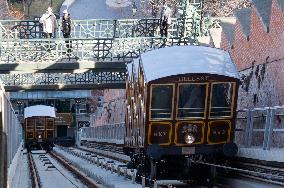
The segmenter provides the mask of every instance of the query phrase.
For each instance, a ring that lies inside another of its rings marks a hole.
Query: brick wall
[[[269,11],[260,12],[263,10],[259,7],[264,1],[269,2],[268,0],[258,0],[259,5],[253,5],[250,17],[250,23],[249,27],[250,31],[247,37],[244,33],[244,27],[241,23],[245,21],[238,17],[236,23],[234,26],[234,35],[233,42],[229,43],[228,35],[224,32],[222,34],[221,48],[229,51],[241,74],[242,80],[242,86],[239,91],[239,98],[238,107],[239,109],[253,107],[258,107],[280,105],[284,105],[284,31],[284,14],[278,0],[272,0],[272,3],[268,3],[271,8],[271,12],[267,9]],[[267,16],[270,21],[265,20]]]

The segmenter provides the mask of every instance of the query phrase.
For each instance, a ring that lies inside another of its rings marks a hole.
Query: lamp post
[[[21,108],[23,103],[21,102],[23,101],[17,101],[16,104],[18,108],[19,112],[18,116],[19,115],[21,115]]]
[[[79,146],[80,145],[79,140],[79,126],[77,120],[77,113],[79,113],[79,105],[81,104],[81,100],[80,99],[76,99],[75,103],[76,105],[75,115],[76,123],[76,132],[75,130],[76,134],[76,144]]]

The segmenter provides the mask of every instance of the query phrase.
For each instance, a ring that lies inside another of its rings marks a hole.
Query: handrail
[[[277,135],[273,136],[272,138],[273,133],[279,133],[283,134],[284,132],[284,127],[283,123],[280,118],[280,117],[284,116],[284,105],[280,106],[277,106],[257,108],[248,109],[242,110],[238,110],[238,112],[242,112],[242,116],[237,116],[237,120],[239,120],[246,121],[246,125],[242,124],[241,122],[237,122],[237,126],[236,131],[241,132],[243,132],[244,136],[243,142],[245,147],[250,147],[254,144],[255,145],[262,145],[263,150],[268,150],[275,145]],[[254,136],[252,135],[256,132],[260,133],[263,132],[263,139],[260,137]],[[260,115],[255,115],[256,111],[258,113],[263,113]],[[283,112],[277,112],[277,110],[283,110]],[[278,135],[279,139],[282,135]],[[254,137],[254,142],[253,140]]]

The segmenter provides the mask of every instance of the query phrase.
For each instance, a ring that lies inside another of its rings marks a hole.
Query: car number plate
[[[195,147],[182,147],[182,154],[195,154]]]

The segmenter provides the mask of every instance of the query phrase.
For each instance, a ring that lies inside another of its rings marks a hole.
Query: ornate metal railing
[[[48,73],[29,73],[7,74],[0,74],[0,78],[5,86],[6,91],[32,90],[57,90],[82,89],[80,90],[87,89],[91,89],[98,88],[96,89],[111,88],[125,88],[126,70],[114,70],[110,71],[104,70],[99,70],[93,69],[95,70],[91,70],[81,73],[63,73],[65,72],[57,73],[52,72]]]
[[[82,20],[72,20],[72,38],[116,38],[139,37],[160,37],[160,18],[146,18],[144,19],[104,19]],[[169,36],[174,37],[196,36],[200,35],[201,27],[201,20],[202,0],[181,0],[179,4],[177,13],[175,15],[169,28]],[[4,39],[8,39],[12,38],[17,39],[25,39],[42,38],[42,26],[38,20],[2,20],[0,23],[0,38]],[[62,38],[62,31],[61,20],[58,20],[58,28],[55,35],[56,38]]]
[[[58,63],[92,61],[98,61],[102,62],[109,61],[113,62],[120,61],[126,62],[138,57],[142,53],[153,49],[176,45],[187,45],[192,43],[196,43],[196,37],[200,35],[201,27],[201,14],[202,0],[182,0],[180,4],[181,8],[180,16],[172,19],[172,23],[168,30],[169,39],[160,37],[160,20],[155,18],[145,19],[111,20],[73,20],[72,25],[72,37],[69,39],[62,38],[61,27],[60,21],[58,21],[58,28],[54,39],[42,39],[42,25],[36,20],[30,21],[16,20],[0,21],[0,63],[16,63],[12,66],[17,66],[21,63]],[[82,73],[53,72],[45,70],[33,73],[31,71],[18,73],[14,70],[8,74],[2,71],[0,77],[3,81],[6,89],[10,90],[29,89],[64,89],[104,87],[123,87],[125,79],[125,70],[101,70],[91,69]]]
[[[209,29],[214,28],[221,28],[221,19],[223,18],[217,17],[205,17],[202,21],[202,27],[201,31],[202,35],[207,36],[209,35]]]
[[[36,63],[45,62],[63,62],[75,60],[77,61],[84,60],[114,61],[119,60],[123,60],[127,61],[132,59],[138,57],[140,53],[159,48],[176,45],[187,45],[194,42],[194,40],[187,38],[183,38],[177,37],[173,38],[149,37],[137,37],[133,38],[110,38],[88,39],[39,39],[41,40],[35,39],[8,39],[0,41],[0,62],[11,63],[38,62]]]
[[[149,19],[138,19],[116,20],[72,20],[72,29],[71,34],[72,38],[115,38],[138,37],[160,37],[160,19],[151,18]],[[28,20],[22,21],[18,20],[10,21],[2,20],[0,23],[0,38],[5,39],[24,39],[43,38],[42,26],[38,21],[32,20]],[[168,31],[170,36],[176,36],[174,37],[183,36],[184,31],[183,18],[173,18],[172,23],[169,27]],[[63,38],[61,30],[62,30],[61,20],[58,20],[58,27],[54,37],[59,38]],[[187,24],[191,27],[190,34],[194,35],[193,29],[194,22],[193,18],[187,20]]]

